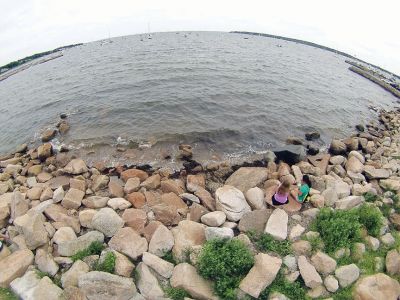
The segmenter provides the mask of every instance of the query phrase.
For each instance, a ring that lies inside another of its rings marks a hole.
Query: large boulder
[[[206,240],[205,233],[205,226],[202,224],[187,220],[182,220],[184,221],[179,222],[178,226],[171,229],[173,234],[175,243],[173,249],[172,249],[174,257],[179,261],[183,261],[185,258],[185,252],[192,247],[200,245],[203,245]]]
[[[344,288],[350,285],[356,281],[359,278],[360,272],[359,268],[354,264],[349,264],[351,265],[340,266],[342,267],[337,268],[335,272],[335,276],[338,280],[341,287]]]
[[[107,237],[112,237],[119,229],[123,227],[124,223],[124,220],[112,209],[107,207],[101,209],[93,216],[92,221],[92,227],[97,230],[101,232]]]
[[[35,262],[38,267],[39,270],[52,276],[56,275],[59,269],[59,267],[52,257],[52,255],[45,250],[40,248],[41,249],[37,249],[35,257]]]
[[[145,264],[151,268],[157,273],[165,278],[170,278],[172,275],[172,271],[173,273],[174,266],[172,263],[168,262],[157,256],[147,252],[144,252],[143,255],[142,260]]]
[[[64,172],[69,174],[76,175],[80,174],[85,173],[88,171],[86,164],[82,159],[72,159],[64,168]]]
[[[276,276],[279,271],[283,261],[279,258],[268,255],[269,254],[260,253],[255,256],[255,263],[254,265],[244,279],[240,282],[239,288],[246,293],[255,298],[258,298],[261,292],[267,287],[275,280]]]
[[[345,210],[353,208],[363,203],[364,201],[364,197],[362,196],[349,196],[344,198],[343,198],[335,202],[335,208],[338,209]]]
[[[136,271],[138,275],[136,283],[141,295],[147,299],[159,299],[164,297],[164,293],[157,279],[151,272],[148,266],[142,262],[137,265]]]
[[[389,178],[390,174],[390,171],[386,169],[377,169],[372,166],[368,165],[366,165],[364,171],[367,178],[372,179],[384,179]]]
[[[226,180],[225,184],[235,187],[243,192],[245,192],[254,187],[262,183],[267,179],[268,175],[268,171],[266,168],[258,167],[241,167],[236,171]]]
[[[80,260],[77,260],[72,266],[69,270],[62,274],[61,279],[62,286],[65,290],[66,287],[73,286],[78,286],[78,281],[80,276],[89,272],[90,269],[88,265],[84,262]]]
[[[226,185],[217,189],[215,194],[216,196],[216,204],[217,210],[223,211],[226,215],[228,220],[233,221],[239,221],[246,212],[252,211],[246,200],[242,192],[238,189],[232,186]]]
[[[320,275],[318,273],[313,265],[308,262],[306,257],[301,255],[298,259],[298,265],[300,273],[304,281],[306,286],[310,288],[314,288],[322,284],[322,279]]]
[[[283,148],[279,148],[274,151],[275,156],[278,161],[283,161],[291,165],[298,163],[305,160],[307,156],[306,151],[304,147],[300,145],[287,145]]]
[[[103,233],[96,231],[89,231],[89,232],[81,236],[76,239],[65,241],[58,244],[58,251],[61,256],[71,256],[75,254],[79,251],[86,249],[93,242],[97,241],[101,243],[105,242],[104,241],[104,237]]]
[[[331,144],[329,150],[331,154],[336,155],[341,155],[346,153],[347,149],[347,148],[346,144],[339,140],[333,139],[331,142]]]
[[[26,272],[24,276],[20,278],[15,279],[11,284],[11,288],[21,299],[40,300],[60,300],[64,299],[63,294],[63,290],[52,282],[50,278],[46,276],[40,279],[38,275],[34,270],[29,270],[31,271]]]
[[[325,276],[329,274],[333,273],[336,268],[337,264],[335,260],[326,254],[320,251],[319,251],[311,257],[311,262],[316,269],[319,273]]]
[[[272,212],[273,211],[269,209],[265,209],[263,210],[255,210],[244,214],[239,223],[238,227],[241,232],[255,231],[258,233],[263,233],[267,222]]]
[[[264,209],[266,208],[266,204],[264,198],[264,191],[261,189],[257,187],[253,187],[245,192],[245,196],[247,201],[251,207],[252,209],[259,210]]]
[[[174,268],[170,283],[173,288],[179,288],[183,289],[191,295],[194,299],[203,300],[218,300],[218,297],[213,294],[212,286],[211,282],[207,281],[198,274],[195,267],[187,263],[181,263]]]
[[[288,216],[288,214],[282,209],[278,208],[273,211],[273,212],[269,218],[266,225],[264,232],[271,235],[274,239],[280,240],[284,240],[287,238]]]
[[[40,213],[36,213],[32,211],[28,213],[15,219],[14,224],[19,233],[23,235],[25,239],[26,245],[31,251],[47,243],[49,239],[48,234],[44,226],[44,216]]]
[[[138,256],[141,256],[148,248],[148,243],[146,239],[142,237],[135,231],[129,227],[125,227],[120,229],[119,229],[117,233],[113,236],[109,242],[109,247],[128,256],[133,259],[136,260]]]
[[[152,235],[149,245],[149,252],[157,256],[161,257],[163,256],[173,248],[175,242],[174,241],[174,237],[172,233],[168,228],[163,225],[159,225]]]
[[[12,281],[16,278],[21,277],[26,271],[29,266],[33,263],[34,257],[32,251],[28,249],[18,250],[14,252],[8,256],[0,260],[0,287],[7,288],[11,281]]]
[[[105,300],[114,299],[125,300],[129,300],[137,293],[135,285],[131,278],[127,278],[103,272],[95,271],[84,274],[79,277],[78,286],[84,293],[88,300]]]
[[[354,289],[353,296],[355,300],[396,300],[400,295],[400,285],[398,281],[382,273],[376,274],[364,277],[357,281]]]

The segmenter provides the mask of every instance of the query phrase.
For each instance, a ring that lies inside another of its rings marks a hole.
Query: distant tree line
[[[2,66],[0,66],[0,73],[4,72],[19,66],[26,63],[30,61],[47,55],[66,49],[82,45],[82,43],[78,43],[80,44],[74,44],[60,47],[53,50],[48,51],[39,53],[14,61]]]

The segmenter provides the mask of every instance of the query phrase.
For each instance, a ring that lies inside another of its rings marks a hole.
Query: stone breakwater
[[[301,282],[308,298],[329,298],[347,291],[355,299],[396,299],[400,294],[400,285],[396,279],[400,274],[400,257],[399,248],[400,210],[398,200],[400,193],[400,111],[381,112],[377,121],[358,127],[358,133],[345,140],[333,139],[328,152],[306,157],[292,165],[278,160],[274,153],[270,152],[258,166],[231,166],[225,163],[214,163],[203,166],[189,160],[192,155],[190,146],[182,145],[180,151],[186,167],[179,172],[171,172],[166,169],[152,170],[119,166],[107,169],[103,164],[87,165],[84,161],[66,152],[54,153],[50,143],[45,143],[34,149],[29,149],[24,145],[0,161],[0,232],[6,236],[0,255],[0,287],[9,288],[21,299],[182,299],[169,291],[174,290],[194,299],[217,299],[212,282],[199,275],[197,262],[204,245],[215,239],[240,240],[254,255],[255,263],[249,272],[243,276],[236,288],[237,299],[259,298],[263,291],[282,275],[288,283]],[[361,239],[351,247],[343,247],[331,254],[323,245],[316,249],[313,241],[325,236],[309,226],[325,208],[344,212],[367,204],[385,213],[378,235],[373,236],[363,227]],[[312,184],[310,201],[302,205],[291,204],[277,208],[270,206],[271,189],[280,181],[287,179],[296,185],[305,174],[309,175]],[[278,251],[260,250],[252,238],[254,233],[267,235],[275,242],[288,242],[290,254],[282,255]],[[371,269],[366,271],[363,264],[366,254],[375,254]],[[272,291],[267,299],[288,299],[283,292]],[[111,269],[98,267],[106,263],[112,252]],[[56,134],[52,131],[43,136],[44,142]],[[96,243],[102,247],[96,253],[92,251]],[[61,126],[66,128],[68,123],[62,122]]]

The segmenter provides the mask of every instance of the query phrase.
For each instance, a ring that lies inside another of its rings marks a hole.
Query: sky
[[[251,31],[285,36],[313,42],[343,51],[400,75],[400,23],[399,18],[400,0],[280,0],[276,1],[268,0],[203,0],[199,1],[183,0],[106,0],[0,0],[0,65],[39,52],[50,50],[60,46],[76,43],[93,41],[106,38],[148,32],[149,28],[151,32],[174,31]]]

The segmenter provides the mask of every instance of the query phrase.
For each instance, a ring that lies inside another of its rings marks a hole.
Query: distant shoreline
[[[369,63],[344,52],[328,47],[315,43],[297,39],[275,35],[268,34],[264,33],[251,32],[243,31],[231,31],[230,33],[244,34],[251,35],[266,37],[284,40],[287,41],[294,42],[318,48],[332,52],[358,61],[378,69],[381,71],[385,72],[394,77],[400,80],[400,76],[394,73],[376,65]]]

